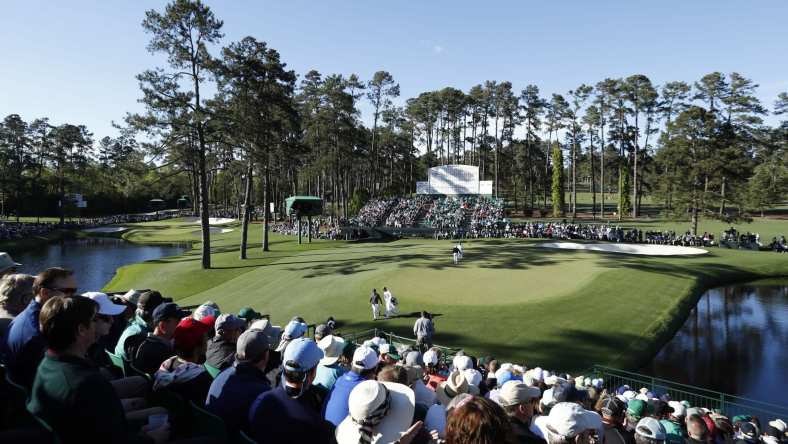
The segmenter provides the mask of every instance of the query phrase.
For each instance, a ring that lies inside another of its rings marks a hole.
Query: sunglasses
[[[51,291],[59,292],[67,296],[71,296],[77,293],[78,288],[62,288],[56,287],[58,288],[46,288]]]

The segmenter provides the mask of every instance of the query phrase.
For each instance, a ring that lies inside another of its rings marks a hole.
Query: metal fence
[[[409,348],[416,348],[416,339],[399,336],[391,332],[387,332],[379,329],[372,329],[363,331],[342,335],[345,340],[360,345],[365,341],[375,337],[381,337],[385,338],[387,343],[392,344],[396,349]],[[450,364],[455,355],[461,350],[433,344],[433,348],[438,348],[441,352],[441,363]]]
[[[635,391],[644,386],[656,394],[667,394],[674,400],[686,400],[694,407],[702,407],[722,412],[730,417],[740,414],[747,414],[757,416],[762,419],[788,418],[788,406],[782,406],[715,391],[641,374],[603,366],[596,365],[591,369],[595,377],[604,379],[605,387],[614,388],[627,384]]]

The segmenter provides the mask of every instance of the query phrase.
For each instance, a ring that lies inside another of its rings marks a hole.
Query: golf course
[[[152,288],[186,306],[213,300],[225,311],[234,312],[247,305],[270,315],[275,325],[284,325],[297,314],[313,325],[333,316],[344,334],[375,328],[409,337],[417,312],[423,309],[436,314],[435,344],[464,349],[470,353],[569,371],[583,370],[596,363],[631,369],[650,359],[680,326],[702,291],[718,285],[767,277],[788,276],[788,256],[774,253],[707,248],[708,253],[696,256],[645,256],[589,251],[540,248],[544,240],[500,239],[464,241],[464,258],[457,266],[451,263],[451,241],[416,239],[366,243],[318,240],[300,245],[295,237],[272,234],[269,253],[260,248],[262,224],[250,225],[249,259],[239,260],[240,225],[230,223],[211,236],[212,269],[200,269],[199,237],[193,223],[179,219],[130,225],[124,239],[141,243],[192,242],[192,249],[181,255],[121,267],[105,291]],[[399,300],[400,318],[373,321],[368,299],[372,289],[387,286]]]

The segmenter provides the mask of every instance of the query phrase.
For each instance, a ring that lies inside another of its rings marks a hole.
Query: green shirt
[[[666,444],[683,444],[685,440],[685,436],[683,431],[680,425],[672,421],[663,419],[659,421],[665,429],[666,433]]]
[[[119,398],[111,385],[89,361],[73,356],[55,356],[47,353],[38,368],[27,407],[30,412],[46,421],[53,429],[63,443],[106,442],[127,442],[129,435],[124,411]]]
[[[135,315],[135,318],[131,320],[129,324],[120,336],[115,348],[115,354],[127,360],[131,360],[125,353],[124,347],[126,339],[130,337],[141,333],[146,334],[151,333],[152,329],[148,325],[139,315]]]

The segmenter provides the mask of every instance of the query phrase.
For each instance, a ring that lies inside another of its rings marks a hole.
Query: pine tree
[[[561,217],[564,215],[565,201],[563,156],[559,142],[553,142],[552,155],[552,161],[553,165],[552,176],[552,197],[553,217]]]

